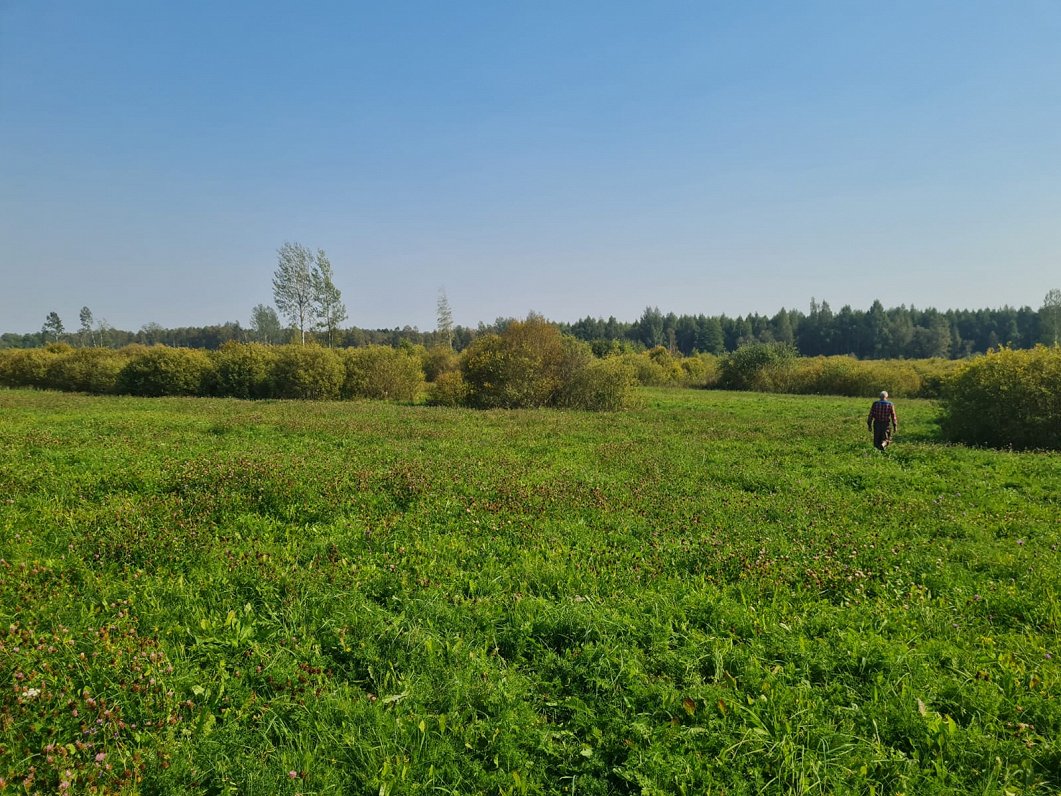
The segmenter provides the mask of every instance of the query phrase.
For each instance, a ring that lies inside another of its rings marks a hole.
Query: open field
[[[377,403],[246,402],[216,399],[138,399],[0,389],[0,791],[167,793],[678,793],[1041,794],[1061,792],[1061,455],[977,450],[937,444],[932,403],[901,401],[899,443],[885,457],[872,449],[864,418],[871,400],[686,391],[647,391],[644,409],[620,414],[538,411],[482,412]]]

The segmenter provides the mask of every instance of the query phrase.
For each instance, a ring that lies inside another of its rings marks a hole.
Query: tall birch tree
[[[299,332],[301,343],[305,345],[305,334],[307,326],[312,327],[315,313],[314,255],[308,248],[298,243],[285,242],[278,251],[278,262],[273,277],[274,300],[277,308]]]
[[[317,319],[317,328],[325,333],[329,346],[334,346],[337,331],[341,323],[347,319],[347,311],[341,299],[341,291],[334,285],[332,266],[324,250],[318,249],[311,274],[313,290],[313,310]]]

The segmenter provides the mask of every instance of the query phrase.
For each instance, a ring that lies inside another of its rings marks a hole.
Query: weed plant
[[[642,408],[616,415],[552,410],[488,411],[388,404],[109,397],[0,389],[0,790],[12,793],[277,794],[1046,794],[1061,791],[1061,555],[1061,455],[980,450],[936,443],[935,406],[917,400],[900,402],[901,434],[886,455],[873,450],[864,426],[868,400],[677,390],[647,391]]]

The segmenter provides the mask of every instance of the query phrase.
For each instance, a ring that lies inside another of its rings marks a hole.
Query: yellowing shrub
[[[428,382],[434,382],[442,374],[458,370],[460,366],[460,356],[448,346],[436,346],[431,348],[421,349],[420,356],[425,377]]]
[[[474,406],[481,408],[513,408],[546,406],[551,402],[560,384],[560,369],[565,357],[565,351],[560,332],[556,327],[535,316],[531,316],[525,321],[511,323],[502,334],[489,334],[477,338],[465,352],[462,361],[462,374],[468,387],[468,400]]]
[[[673,373],[669,368],[649,356],[648,351],[639,353],[626,353],[614,358],[626,364],[634,373],[638,383],[644,386],[668,386],[672,384],[671,380]]]
[[[425,378],[420,358],[414,353],[386,346],[375,345],[364,348],[344,350],[343,355],[345,374],[341,395],[346,398],[359,397],[413,402]]]
[[[588,344],[562,335],[556,327],[537,316],[531,316],[525,321],[512,323],[500,334],[490,334],[477,338],[463,354],[461,362],[461,380],[440,377],[441,385],[433,392],[432,401],[438,403],[453,402],[463,392],[466,404],[480,408],[513,408],[557,406],[585,409],[619,409],[632,401],[630,392],[635,381],[633,371],[616,358],[603,365],[594,356]]]
[[[619,358],[615,357],[609,359],[592,361],[570,376],[569,380],[562,387],[557,397],[557,405],[569,408],[597,411],[618,411],[636,406],[638,402],[637,386],[638,382],[634,370]]]
[[[811,358],[788,358],[763,364],[748,380],[749,389],[778,393],[859,396],[871,396],[885,389],[895,397],[919,397],[922,393],[922,378],[912,361],[900,360],[859,360],[849,356],[820,356]]]
[[[118,392],[148,397],[191,395],[202,395],[213,371],[213,364],[209,356],[202,350],[153,346],[136,355],[127,362],[118,373],[116,388]]]
[[[48,384],[48,371],[51,364],[57,359],[57,354],[41,349],[16,349],[0,351],[0,385],[11,387],[31,387],[46,388]]]
[[[682,386],[703,388],[716,385],[719,376],[718,357],[708,353],[701,353],[685,357],[680,360],[680,365],[683,372],[682,381]]]
[[[1061,347],[1055,346],[1048,348],[1040,345],[1031,350],[1002,349],[966,362],[945,384],[941,424],[945,436],[954,441],[998,447],[1061,449]]]
[[[431,405],[456,407],[466,404],[468,400],[468,389],[460,370],[440,373],[430,387],[428,395],[428,401]]]
[[[272,375],[275,396],[281,398],[319,400],[333,400],[339,397],[346,372],[337,352],[314,345],[287,345],[278,347]]]
[[[128,361],[127,357],[112,349],[96,348],[80,348],[59,355],[50,363],[47,373],[47,385],[53,389],[101,394],[116,392],[119,373]]]
[[[276,358],[275,350],[257,343],[245,344],[227,341],[213,356],[215,367],[214,377],[210,392],[217,396],[247,399],[258,399],[270,397],[273,389],[272,374]]]

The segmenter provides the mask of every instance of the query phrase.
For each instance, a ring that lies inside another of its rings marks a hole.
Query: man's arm
[[[891,405],[891,422],[893,430],[897,430],[898,426],[897,415],[894,405]]]

